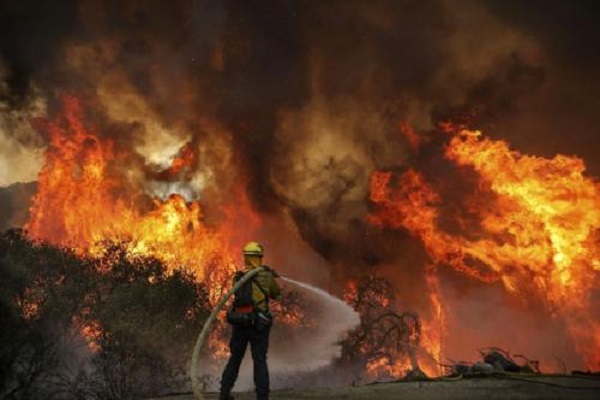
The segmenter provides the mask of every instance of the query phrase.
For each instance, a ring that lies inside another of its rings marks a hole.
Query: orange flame
[[[481,132],[462,129],[455,133],[446,148],[446,157],[457,165],[474,171],[478,177],[477,193],[491,202],[486,206],[473,206],[469,211],[478,217],[480,226],[473,226],[469,236],[447,231],[440,227],[439,221],[443,200],[417,171],[409,170],[394,180],[390,172],[374,172],[371,183],[371,199],[379,207],[367,220],[381,227],[405,228],[421,239],[434,262],[439,265],[447,265],[485,282],[501,281],[508,291],[523,298],[534,294],[552,310],[569,322],[569,328],[578,352],[583,356],[588,367],[597,368],[600,364],[600,322],[592,304],[592,294],[599,281],[600,257],[598,242],[598,228],[600,224],[600,185],[583,174],[586,167],[580,158],[559,155],[552,159],[526,155],[510,150],[507,143],[482,137]]]
[[[126,152],[116,152],[113,141],[102,137],[83,124],[83,110],[78,98],[68,95],[64,99],[64,112],[55,121],[38,123],[39,127],[49,134],[49,145],[45,153],[46,161],[38,177],[38,192],[34,198],[27,229],[33,236],[58,244],[71,246],[94,255],[102,255],[104,240],[127,241],[131,254],[146,254],[156,256],[171,269],[181,267],[194,271],[199,279],[208,279],[211,283],[221,282],[234,268],[237,252],[232,249],[240,244],[230,239],[241,240],[233,229],[233,224],[225,221],[217,228],[210,228],[203,221],[202,206],[197,202],[186,202],[182,196],[174,194],[164,201],[154,198],[148,208],[148,197],[130,175],[131,155]],[[223,208],[226,218],[244,219],[247,228],[256,228],[261,221],[252,210],[246,196],[238,196],[236,203]],[[194,154],[188,143],[180,152],[169,171],[176,173],[193,163]]]
[[[174,159],[169,170],[172,175],[177,175],[183,172],[187,167],[191,167],[194,163],[195,159],[195,155],[191,143],[188,143],[182,147],[178,155]]]
[[[355,357],[362,358],[365,363],[365,371],[369,379],[384,379],[402,377],[412,370],[422,370],[429,376],[438,375],[437,366],[430,357],[421,359],[424,349],[421,345],[422,333],[420,319],[414,314],[410,312],[400,313],[396,312],[393,292],[387,281],[370,276],[367,281],[362,283],[352,280],[348,282],[342,298],[359,313],[361,318],[361,324],[357,330],[349,334],[348,351]],[[425,344],[425,349],[431,345],[429,335]]]
[[[431,318],[424,318],[422,322],[422,330],[421,345],[432,358],[432,360],[421,358],[421,366],[424,372],[429,376],[438,376],[444,373],[440,364],[443,358],[443,340],[446,333],[446,311],[442,304],[440,289],[439,279],[434,266],[428,266],[426,273],[426,278],[429,289],[429,296],[433,309],[433,314]]]
[[[411,361],[407,358],[400,360],[391,360],[389,356],[384,355],[375,357],[367,361],[366,368],[367,375],[374,378],[389,378],[405,376],[412,368]]]

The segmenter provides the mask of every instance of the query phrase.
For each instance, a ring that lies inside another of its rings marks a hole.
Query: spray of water
[[[291,337],[282,338],[277,334],[278,326],[276,320],[272,332],[268,358],[272,389],[288,387],[289,383],[289,377],[295,376],[299,373],[308,373],[326,367],[331,364],[333,360],[341,355],[341,340],[344,334],[353,329],[360,323],[360,318],[357,312],[344,302],[321,289],[306,283],[297,281],[286,277],[279,278],[302,289],[317,309],[312,311],[315,325],[297,332]],[[249,356],[245,358],[234,390],[249,390],[253,389],[252,362]]]
[[[358,313],[342,300],[335,297],[323,290],[314,286],[285,277],[281,277],[282,280],[295,285],[306,291],[306,296],[315,296],[315,301],[318,305],[317,324],[313,327],[307,328],[298,335],[303,338],[300,346],[293,349],[289,346],[277,347],[273,352],[274,367],[279,358],[296,371],[308,371],[323,367],[328,365],[341,354],[341,346],[340,342],[345,333],[355,328],[361,322]]]
[[[305,289],[318,296],[322,297],[325,303],[324,306],[328,308],[333,308],[337,310],[337,317],[343,317],[339,320],[347,321],[348,325],[344,331],[355,328],[360,322],[359,314],[346,303],[340,299],[333,296],[324,290],[306,283],[294,280],[290,278],[281,276],[281,279],[285,281],[296,285]]]

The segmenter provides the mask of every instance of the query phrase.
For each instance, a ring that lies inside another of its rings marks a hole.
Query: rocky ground
[[[389,400],[393,399],[412,400],[476,400],[517,400],[521,399],[534,400],[575,400],[600,399],[600,378],[568,376],[507,376],[505,377],[489,377],[462,379],[454,381],[399,382],[374,384],[356,387],[305,389],[291,389],[274,391],[271,395],[271,399],[366,399]],[[175,396],[161,397],[160,400],[192,400],[193,396],[189,394]],[[249,400],[254,399],[254,394],[249,392],[235,393],[235,400]],[[205,400],[214,400],[218,398],[215,393],[204,394]]]

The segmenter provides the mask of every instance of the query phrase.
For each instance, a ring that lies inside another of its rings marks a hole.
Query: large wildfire
[[[554,361],[566,358],[570,367],[600,369],[600,186],[593,145],[596,120],[596,94],[586,88],[597,72],[585,70],[585,80],[566,67],[553,69],[544,66],[572,62],[543,47],[540,37],[510,25],[496,8],[470,3],[460,10],[447,1],[382,3],[372,7],[357,2],[346,8],[334,4],[274,5],[268,9],[183,2],[178,7],[132,3],[118,12],[95,0],[88,0],[59,18],[78,20],[49,35],[40,60],[47,68],[22,67],[29,56],[12,60],[9,52],[0,57],[0,185],[37,181],[34,197],[14,200],[0,221],[5,228],[16,220],[32,239],[72,249],[79,256],[102,260],[116,242],[132,257],[154,257],[172,274],[182,270],[206,285],[211,308],[220,300],[240,262],[240,248],[249,240],[265,241],[269,263],[284,275],[324,286],[354,308],[361,315],[361,325],[345,336],[341,359],[347,367],[360,360],[365,379],[396,378],[420,369],[430,376],[441,375],[449,362],[473,358],[471,343],[490,346],[511,342],[510,334],[495,330],[480,314],[502,312],[497,326],[522,317],[518,352],[533,351],[543,370],[557,371]],[[305,308],[296,297],[274,309],[283,326],[298,332],[316,327],[318,302]],[[212,335],[208,349],[219,361],[228,357],[224,324]],[[93,322],[79,328],[94,348],[101,325]],[[538,338],[529,350],[525,337],[550,333],[559,339]],[[28,318],[36,312],[35,300],[23,306]],[[572,145],[567,137],[580,128],[581,141]],[[473,303],[478,305],[478,316],[468,316]],[[580,105],[567,101],[576,91]]]
[[[446,157],[464,170],[477,173],[476,188],[464,202],[469,219],[453,216],[457,225],[444,227],[440,221],[444,206],[444,200],[418,171],[411,169],[396,177],[391,172],[377,172],[372,176],[371,199],[378,207],[368,219],[377,226],[407,229],[422,241],[435,265],[448,266],[476,279],[489,283],[501,281],[507,291],[526,300],[531,300],[532,296],[541,300],[553,316],[565,318],[569,321],[569,330],[577,347],[589,366],[599,365],[600,339],[593,300],[593,290],[597,287],[600,262],[598,244],[598,227],[600,223],[600,184],[584,176],[584,163],[578,158],[559,155],[552,159],[523,155],[510,149],[506,142],[492,140],[483,136],[481,132],[462,129],[453,130],[446,127],[452,137],[445,149]],[[443,324],[443,318],[437,285],[431,280],[432,302]]]
[[[120,241],[127,242],[131,254],[151,254],[167,264],[172,269],[182,265],[198,275],[199,279],[214,279],[218,282],[235,270],[236,254],[241,243],[231,239],[235,237],[233,221],[226,218],[243,217],[246,230],[251,231],[260,220],[251,210],[242,191],[235,204],[222,206],[226,216],[218,230],[206,226],[202,213],[202,206],[196,201],[187,202],[181,195],[174,194],[163,200],[147,196],[129,184],[128,171],[119,163],[127,163],[128,154],[116,154],[111,140],[104,141],[90,129],[85,126],[80,102],[74,96],[65,96],[64,101],[64,112],[53,122],[36,121],[42,131],[49,135],[49,145],[45,154],[46,162],[40,173],[38,181],[39,189],[33,201],[30,220],[25,227],[34,237],[54,243],[73,247],[91,254],[102,254],[102,242]],[[182,175],[195,160],[188,147],[184,146],[174,157],[170,166],[161,172],[166,175]],[[211,269],[212,264],[220,267]]]
[[[432,313],[423,323],[422,340],[419,344],[427,355],[420,366],[430,374],[440,373],[434,361],[442,361],[445,312],[436,269],[446,265],[485,283],[500,281],[509,293],[528,299],[533,295],[543,302],[553,317],[567,318],[570,335],[588,365],[598,365],[600,350],[600,339],[591,296],[597,283],[600,260],[597,245],[597,227],[600,223],[599,184],[584,176],[583,160],[559,155],[552,159],[522,155],[510,150],[506,142],[490,140],[479,132],[445,126],[444,130],[451,136],[444,155],[460,169],[477,175],[475,190],[463,199],[468,217],[444,214],[444,200],[418,171],[411,169],[396,176],[390,172],[374,172],[371,178],[370,200],[376,208],[366,219],[375,226],[408,230],[423,242],[432,263],[426,270]],[[255,232],[261,222],[242,193],[228,209],[223,220],[211,227],[205,224],[200,201],[186,201],[181,195],[172,195],[165,199],[153,198],[144,205],[144,195],[127,186],[127,174],[116,174],[118,163],[126,163],[127,154],[116,154],[111,141],[104,141],[85,125],[82,106],[75,96],[65,96],[63,112],[53,121],[35,121],[36,125],[50,137],[46,160],[38,179],[38,193],[34,197],[27,229],[34,237],[75,248],[84,253],[101,256],[106,242],[123,241],[131,255],[144,254],[156,256],[172,269],[185,267],[210,284],[212,301],[218,300],[226,280],[236,268],[236,253],[240,243],[231,240],[235,226],[232,221],[246,221]],[[393,362],[385,355],[369,360],[367,370],[375,376],[383,371],[394,377],[420,364],[411,352]],[[195,160],[193,151],[186,144],[160,174],[180,176]],[[374,293],[382,298],[376,309],[381,313],[393,304],[384,290]],[[355,283],[350,279],[346,298],[350,304],[356,296]],[[227,354],[224,344],[213,344],[214,351],[223,357]],[[440,222],[442,216],[455,222],[445,226]]]

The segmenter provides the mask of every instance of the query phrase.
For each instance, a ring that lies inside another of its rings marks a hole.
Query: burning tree
[[[386,278],[369,275],[350,283],[344,295],[345,301],[349,304],[360,314],[361,320],[360,326],[348,335],[344,342],[342,358],[347,362],[359,362],[363,364],[368,376],[372,378],[385,378],[405,376],[411,370],[419,370],[419,364],[416,354],[416,350],[420,343],[421,333],[421,326],[418,316],[412,312],[398,312],[396,308],[396,297],[394,288]]]

